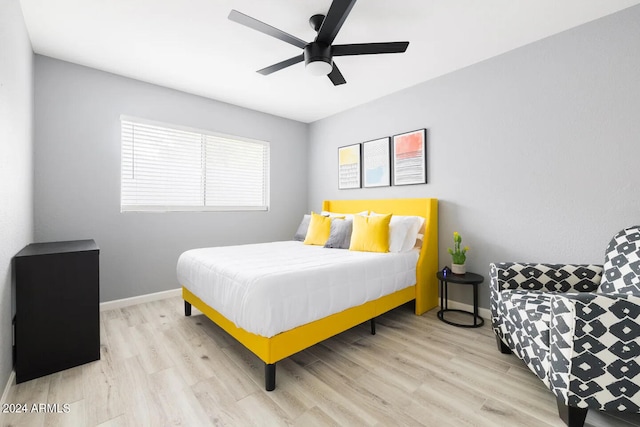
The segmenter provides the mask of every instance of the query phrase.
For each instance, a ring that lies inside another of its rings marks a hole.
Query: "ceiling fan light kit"
[[[303,54],[285,60],[257,71],[263,75],[267,75],[303,61],[307,70],[310,74],[320,76],[327,75],[335,86],[345,84],[345,80],[337,66],[333,61],[333,56],[347,56],[369,54],[401,53],[406,51],[410,42],[368,43],[341,45],[331,45],[354,5],[357,0],[334,0],[331,5],[326,16],[321,14],[313,15],[309,20],[310,25],[318,34],[313,42],[308,43],[294,36],[235,10],[231,10],[228,19],[241,24],[295,46],[303,50]]]
[[[314,76],[325,76],[329,74],[333,70],[333,66],[331,63],[320,60],[309,62],[306,65],[306,69],[308,73]]]

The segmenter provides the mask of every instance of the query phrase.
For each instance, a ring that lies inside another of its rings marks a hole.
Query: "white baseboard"
[[[0,400],[0,406],[1,406],[6,403],[7,403],[6,400],[10,391],[11,386],[14,384],[15,380],[15,372],[16,371],[12,370],[6,384]]]
[[[143,303],[181,296],[182,287],[170,290],[154,293],[116,300],[100,303],[100,311],[104,311],[114,309],[126,307]]]
[[[448,309],[454,309],[467,311],[473,313],[473,305],[458,302],[454,301],[448,301]],[[479,307],[478,311],[480,316],[485,320],[485,324],[490,324],[491,320],[491,311],[485,308]],[[439,306],[437,309],[440,310]]]

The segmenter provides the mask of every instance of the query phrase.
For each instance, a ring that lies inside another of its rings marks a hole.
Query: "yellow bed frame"
[[[365,210],[398,215],[417,215],[425,218],[423,243],[417,263],[415,285],[380,298],[281,333],[269,338],[257,335],[238,327],[183,286],[182,292],[185,303],[185,316],[191,315],[191,306],[195,307],[265,362],[265,386],[268,392],[275,389],[275,363],[326,339],[367,321],[372,320],[372,333],[375,333],[373,318],[390,310],[415,299],[415,312],[417,316],[437,306],[438,288],[435,274],[438,269],[438,210],[437,199],[422,199],[339,200],[328,200],[323,202],[323,210],[342,213],[357,213]]]

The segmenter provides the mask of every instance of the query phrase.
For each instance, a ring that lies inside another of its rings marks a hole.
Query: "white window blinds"
[[[196,130],[167,125],[125,117],[121,117],[121,211],[193,211],[216,210],[267,210],[269,203],[269,144],[265,142],[218,135]]]

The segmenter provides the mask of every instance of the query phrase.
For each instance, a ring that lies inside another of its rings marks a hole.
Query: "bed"
[[[245,346],[265,363],[265,387],[268,392],[275,389],[275,375],[277,362],[324,340],[369,320],[375,334],[375,317],[415,299],[415,314],[420,315],[437,306],[437,282],[435,274],[438,268],[438,210],[437,199],[381,199],[376,200],[328,200],[323,202],[323,211],[355,214],[367,210],[386,214],[419,216],[424,218],[422,245],[418,249],[402,254],[364,254],[342,249],[311,248],[307,246],[303,252],[301,242],[281,242],[193,250],[200,258],[182,255],[178,263],[178,276],[181,283],[186,316],[190,316],[192,305]],[[212,269],[217,267],[222,266],[216,277],[223,282],[228,278],[241,279],[250,284],[260,279],[267,289],[260,299],[271,309],[268,315],[251,315],[262,308],[242,295],[233,295],[235,291],[211,285]],[[338,271],[351,267],[350,274],[354,283],[347,297],[327,297],[326,308],[321,304],[312,310],[306,308],[305,300],[322,300],[322,294],[292,294],[296,292],[311,292],[316,288],[314,280],[321,280],[329,285]],[[370,295],[362,282],[372,281],[383,272],[394,271],[397,277],[379,294]],[[310,277],[301,276],[296,265],[304,266],[321,253],[323,257]],[[279,303],[299,309],[296,315],[280,315]],[[277,261],[262,262],[262,253],[270,251]],[[242,265],[247,256],[254,260],[249,268]],[[376,274],[362,275],[376,264]],[[226,304],[219,304],[216,298],[221,299],[220,293],[224,293]],[[407,265],[411,265],[411,276],[407,272]],[[297,258],[294,254],[304,253]]]

